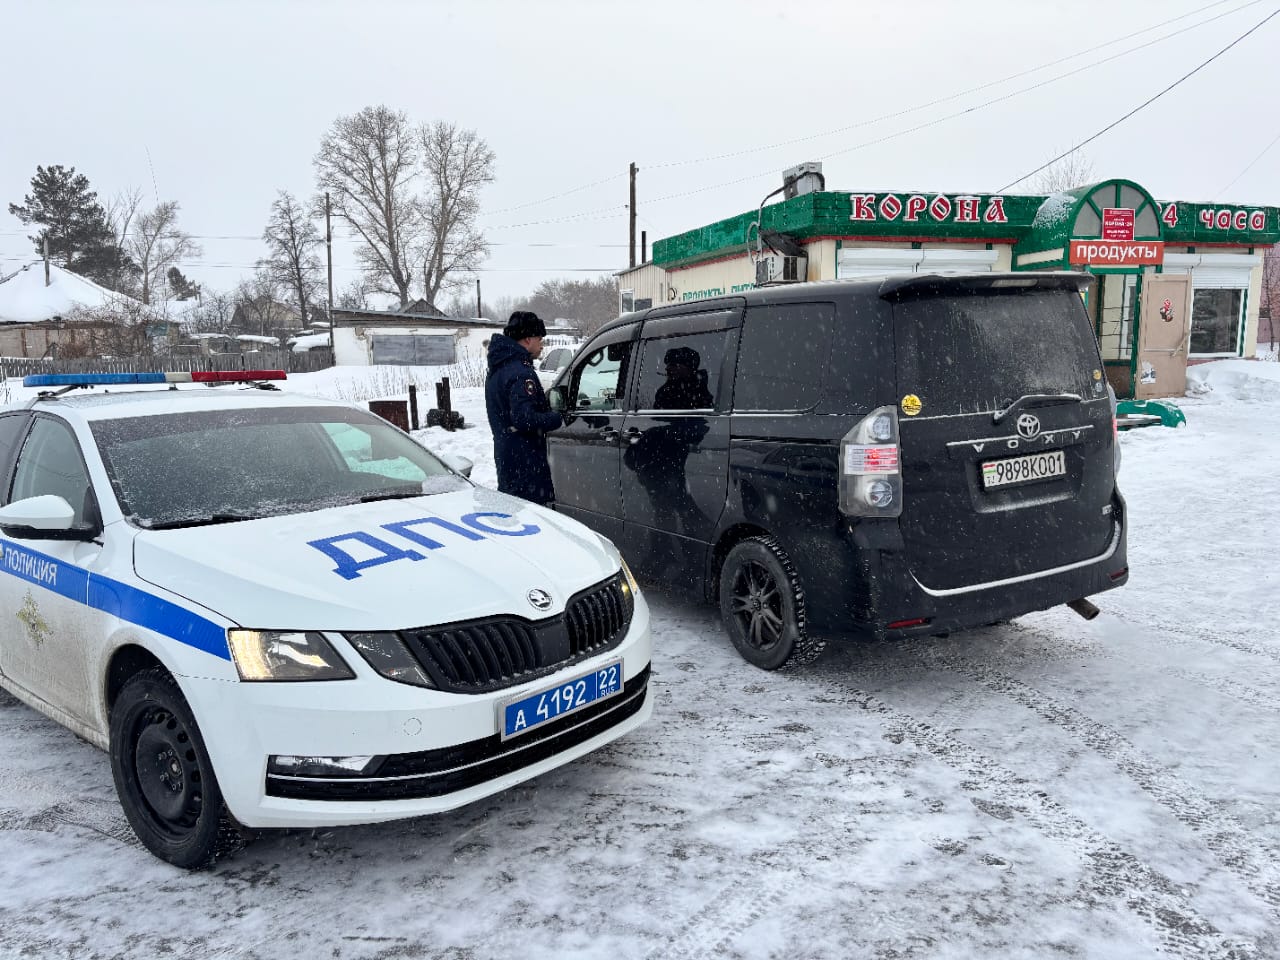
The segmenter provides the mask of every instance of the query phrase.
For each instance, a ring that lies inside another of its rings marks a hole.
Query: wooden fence
[[[0,358],[0,378],[19,379],[27,375],[45,373],[97,373],[218,371],[282,369],[289,373],[313,372],[334,366],[332,352],[326,348],[302,353],[285,350],[271,350],[242,354],[230,353],[207,356],[178,356],[155,354],[129,358],[77,358],[55,359],[27,358]]]

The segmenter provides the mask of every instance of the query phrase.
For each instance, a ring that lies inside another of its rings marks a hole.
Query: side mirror
[[[563,413],[567,410],[568,406],[564,387],[556,386],[551,388],[548,394],[548,400],[552,410]]]
[[[470,459],[462,456],[444,454],[438,455],[440,460],[451,469],[469,478],[471,474],[474,464]]]
[[[97,532],[88,525],[73,526],[75,511],[64,498],[54,495],[43,495],[16,501],[0,508],[0,529],[5,535],[18,539],[37,539],[89,541],[95,537]]]

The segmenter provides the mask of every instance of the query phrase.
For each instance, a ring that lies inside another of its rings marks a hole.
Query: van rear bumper
[[[866,543],[854,548],[861,560],[856,571],[850,571],[853,590],[862,600],[856,615],[849,618],[847,606],[843,617],[834,609],[811,609],[816,634],[836,638],[846,634],[853,637],[897,638],[960,631],[1046,609],[1122,586],[1128,579],[1126,519],[1122,501],[1117,494],[1113,533],[1106,549],[1094,557],[1059,567],[1000,580],[945,589],[933,589],[919,582],[912,573],[905,552],[882,543],[879,549],[868,549]],[[808,601],[828,606],[810,594]]]

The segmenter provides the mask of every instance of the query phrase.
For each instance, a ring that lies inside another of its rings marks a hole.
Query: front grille
[[[629,593],[624,593],[620,577],[614,577],[603,585],[579,595],[568,604],[566,615],[572,657],[579,657],[596,653],[609,648],[625,631],[630,622],[632,610]]]
[[[509,615],[400,632],[403,641],[436,685],[444,691],[463,693],[484,693],[506,688],[546,675],[580,660],[607,651],[619,643],[629,627],[634,605],[620,573],[571,597],[564,614],[536,622]]]
[[[416,753],[391,755],[370,775],[359,778],[295,778],[269,774],[266,779],[266,795],[275,797],[328,801],[417,799],[443,796],[472,787],[535,764],[589,740],[639,713],[645,702],[650,670],[648,666],[624,685],[623,693],[589,706],[524,735],[504,741],[498,734],[450,747]]]

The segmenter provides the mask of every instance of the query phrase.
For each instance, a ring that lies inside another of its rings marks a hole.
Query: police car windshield
[[[154,530],[283,515],[359,502],[452,491],[469,485],[430,453],[379,418],[344,406],[186,412],[94,421],[91,428],[124,515],[134,523]]]

